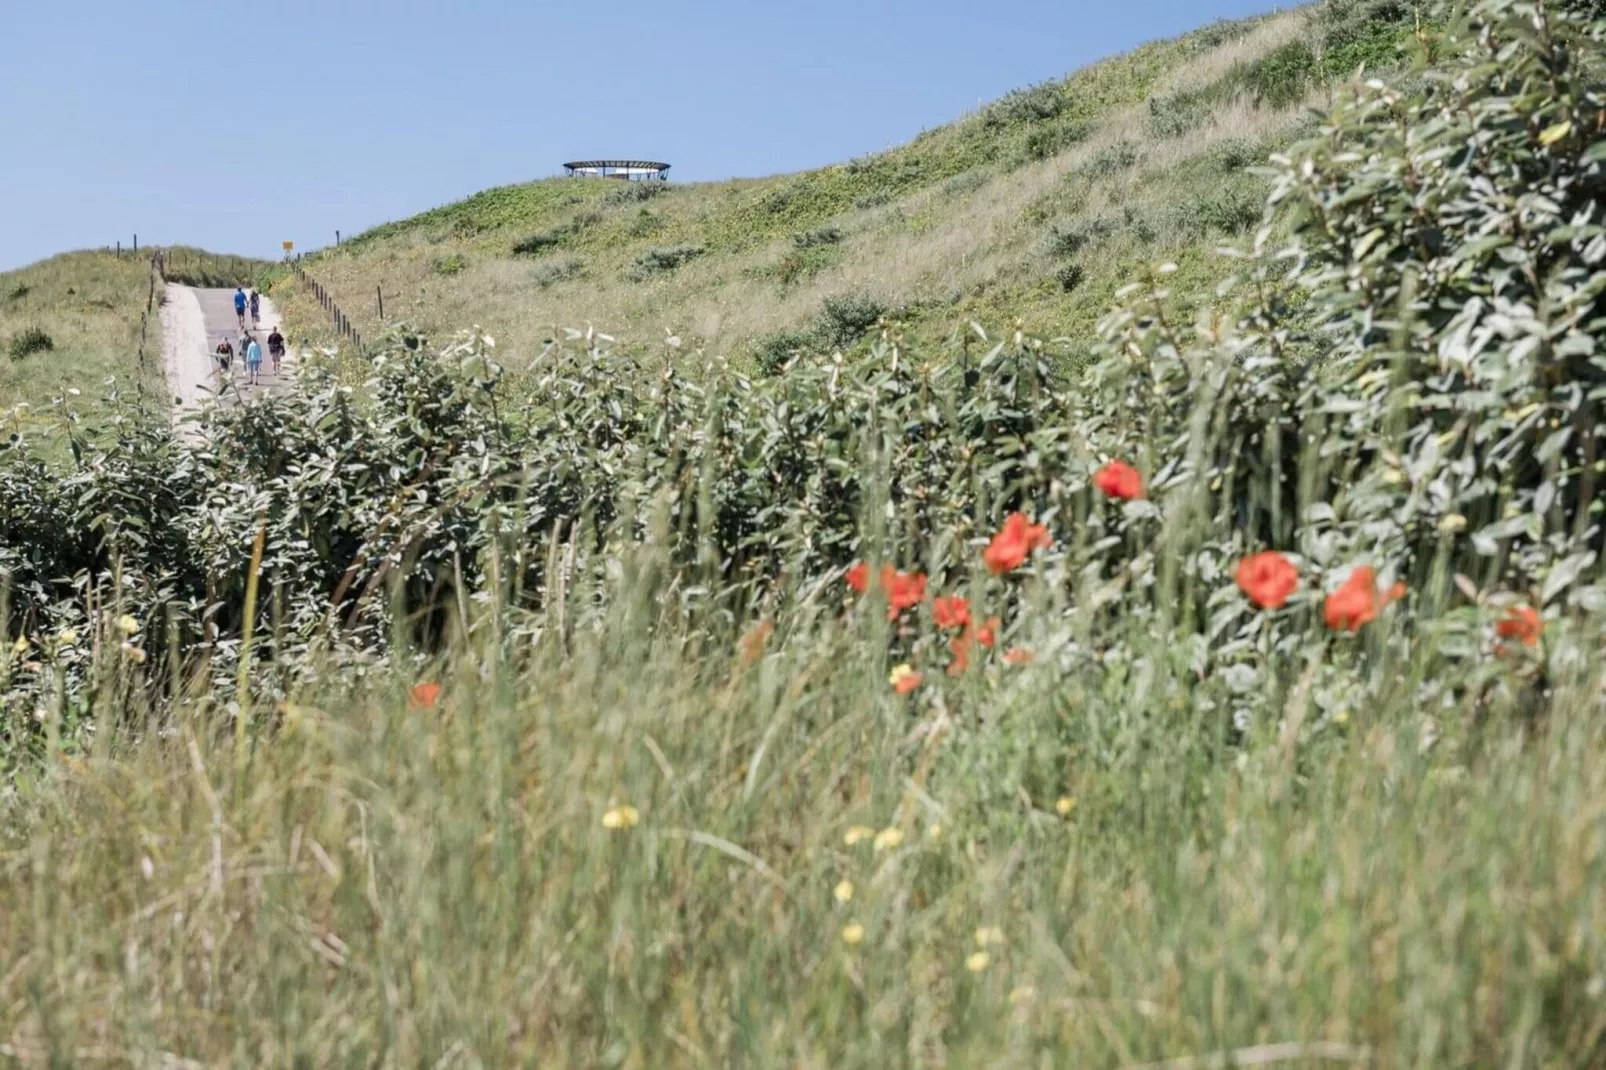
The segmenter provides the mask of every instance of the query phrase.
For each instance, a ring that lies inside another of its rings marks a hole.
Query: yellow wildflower
[[[26,653],[29,647],[29,641],[25,635],[19,635],[12,648],[15,655],[20,656]]]
[[[603,816],[602,823],[605,828],[612,830],[619,830],[633,828],[639,821],[639,813],[633,806],[623,805],[607,810]]]
[[[877,852],[896,848],[903,842],[904,836],[903,832],[898,827],[889,827],[876,834],[872,845]]]
[[[1062,796],[1057,801],[1055,805],[1055,809],[1058,814],[1063,817],[1069,816],[1073,811],[1077,805],[1077,801],[1074,797],[1068,796]]]
[[[975,940],[978,946],[984,948],[991,944],[1002,944],[1005,938],[1001,929],[997,927],[985,927],[976,929]]]
[[[57,636],[57,641],[60,646],[72,646],[76,644],[78,639],[77,631],[67,628],[60,631]]]
[[[1347,724],[1350,716],[1348,710],[1339,710],[1333,714],[1332,720],[1336,724],[1341,726]]]
[[[865,933],[864,927],[855,921],[845,926],[841,933],[841,938],[846,945],[856,946],[863,940]]]
[[[939,823],[934,823],[927,828],[926,835],[930,840],[935,841],[940,840],[944,831],[943,826]]]
[[[854,887],[851,881],[844,879],[837,884],[833,890],[833,894],[836,900],[842,903],[847,903],[852,900],[854,893]]]
[[[1035,988],[1029,985],[1023,985],[1012,990],[1008,998],[1011,1005],[1017,1005],[1035,1000],[1036,995]]]
[[[118,619],[117,624],[119,628],[124,634],[131,635],[137,633],[140,629],[139,623],[133,616],[125,614]]]
[[[921,674],[908,664],[900,664],[893,669],[889,676],[889,682],[895,692],[901,695],[907,694],[920,685],[922,679]]]
[[[850,847],[875,836],[875,830],[864,826],[852,826],[846,832],[844,838],[845,845]]]
[[[973,973],[979,973],[985,970],[990,962],[990,957],[986,951],[979,951],[970,955],[966,960],[965,965],[967,970]]]

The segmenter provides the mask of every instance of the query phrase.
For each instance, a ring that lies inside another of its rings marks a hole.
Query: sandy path
[[[205,321],[195,290],[189,287],[170,283],[165,285],[165,296],[160,309],[165,374],[173,397],[175,421],[179,422],[199,409],[203,402],[216,388],[215,366],[207,352]]]
[[[277,376],[266,353],[266,336],[281,321],[276,309],[266,295],[261,298],[260,320],[249,328],[265,352],[260,385],[254,388],[247,384],[242,354],[236,356],[228,374],[221,374],[213,349],[224,335],[235,341],[240,333],[232,302],[233,291],[225,289],[200,289],[169,283],[161,310],[165,370],[174,401],[174,415],[177,422],[198,411],[210,399],[221,394],[225,399],[241,401],[289,387],[296,353],[289,347],[280,372]]]

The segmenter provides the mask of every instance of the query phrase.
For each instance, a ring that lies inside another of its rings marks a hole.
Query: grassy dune
[[[946,336],[974,317],[1001,327],[1016,318],[1038,336],[1066,338],[1063,347],[1085,346],[1114,293],[1139,265],[1169,258],[1181,266],[1176,292],[1204,296],[1224,272],[1212,249],[1260,222],[1265,189],[1248,169],[1265,161],[1359,63],[1404,63],[1412,29],[1396,5],[1347,0],[1242,22],[1221,24],[1177,40],[1158,42],[1008,98],[889,152],[795,175],[649,190],[610,182],[560,179],[498,189],[368,232],[308,263],[368,338],[379,333],[377,289],[384,291],[386,316],[439,332],[475,322],[526,355],[559,326],[593,325],[638,346],[670,335],[742,361],[774,364],[799,330],[815,329],[816,348],[847,344],[885,309],[916,339]],[[292,292],[280,301],[297,330],[316,334],[320,316],[306,295]],[[832,318],[827,301],[845,299],[867,315]]]
[[[151,314],[145,326],[144,363],[139,362],[141,319],[151,294],[150,260],[147,254],[117,256],[107,250],[68,254],[0,275],[0,408],[25,403],[39,414],[70,390],[97,394],[108,379],[115,378],[123,389],[161,390],[162,370],[158,316]],[[24,354],[16,341],[32,330],[43,331],[52,345]]]

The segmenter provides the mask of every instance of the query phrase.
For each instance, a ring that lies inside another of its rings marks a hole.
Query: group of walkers
[[[240,331],[239,339],[232,341],[227,335],[221,339],[215,351],[221,372],[230,372],[236,353],[241,357],[248,375],[248,381],[251,386],[259,386],[263,357],[263,351],[253,332],[246,328],[246,317],[248,309],[253,328],[260,328],[260,295],[253,289],[248,296],[243,287],[236,290],[234,300]],[[268,355],[272,361],[274,375],[278,375],[285,350],[285,341],[277,326],[266,337]]]

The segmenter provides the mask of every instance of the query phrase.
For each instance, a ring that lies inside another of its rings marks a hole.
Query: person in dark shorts
[[[233,299],[238,321],[243,332],[245,322],[245,315],[247,303],[247,299],[242,287],[238,287]]]
[[[251,319],[254,326],[258,325],[260,320],[260,294],[254,290],[249,294],[249,304]]]
[[[234,347],[226,334],[221,339],[215,350],[216,357],[221,371],[226,372],[231,369],[234,352]]]
[[[276,326],[267,337],[268,352],[272,362],[274,374],[279,374],[282,359],[285,352],[285,339]]]

